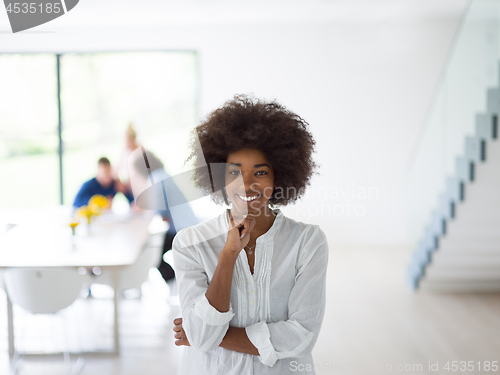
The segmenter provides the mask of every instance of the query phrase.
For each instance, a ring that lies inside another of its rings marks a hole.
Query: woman
[[[137,140],[137,134],[135,130],[132,122],[129,122],[125,134],[125,147],[122,152],[119,162],[114,166],[113,170],[114,178],[118,179],[120,176],[122,180],[126,181],[126,185],[130,190],[130,177],[128,173],[129,159],[133,151],[137,149],[140,145]]]
[[[305,224],[285,217],[276,206],[292,203],[302,196],[316,167],[312,159],[315,143],[304,120],[275,102],[267,103],[243,96],[237,96],[215,111],[195,130],[191,158],[197,167],[194,180],[197,186],[211,192],[215,202],[229,204],[231,208],[216,218],[179,232],[173,243],[175,269],[178,284],[182,317],[174,320],[175,344],[186,346],[178,374],[265,374],[314,373],[311,351],[317,339],[324,314],[325,302],[325,284],[328,250],[325,235],[318,226]],[[205,161],[208,166],[208,174],[201,167]],[[218,163],[224,163],[222,168],[217,168]]]

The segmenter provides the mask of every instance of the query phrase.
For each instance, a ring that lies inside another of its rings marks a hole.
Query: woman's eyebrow
[[[263,164],[258,164],[254,165],[254,168],[259,168],[265,166],[269,168],[271,168],[268,164],[262,163]],[[234,166],[241,167],[241,164],[239,163],[228,163],[228,166]]]

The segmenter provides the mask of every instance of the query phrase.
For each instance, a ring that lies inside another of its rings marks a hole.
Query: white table
[[[148,240],[148,227],[154,215],[151,211],[140,214],[104,214],[96,218],[89,228],[82,224],[76,228],[76,235],[72,236],[69,224],[68,215],[55,215],[49,211],[45,220],[39,220],[44,217],[41,209],[37,220],[23,223],[15,227],[0,237],[0,268],[23,267],[84,267],[88,269],[98,266],[104,270],[108,269],[112,272],[114,295],[114,349],[111,353],[119,354],[120,350],[119,336],[118,279],[118,272],[120,268],[133,264],[138,257],[141,250]],[[7,294],[7,303],[9,354],[14,355],[14,333],[12,304]]]

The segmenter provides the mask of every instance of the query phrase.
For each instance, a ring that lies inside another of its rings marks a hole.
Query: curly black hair
[[[221,107],[210,113],[202,123],[194,129],[191,135],[191,153],[186,162],[194,162],[195,170],[193,177],[195,185],[211,195],[215,203],[228,203],[224,187],[224,168],[217,168],[210,163],[226,163],[229,154],[246,148],[260,150],[271,164],[274,171],[276,187],[269,201],[272,206],[293,203],[302,196],[317,168],[317,164],[312,160],[312,155],[315,150],[315,142],[308,128],[309,124],[299,116],[274,101],[266,102],[247,95],[235,95],[233,99],[228,101]]]

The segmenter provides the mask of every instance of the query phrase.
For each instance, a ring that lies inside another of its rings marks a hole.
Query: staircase
[[[500,89],[489,89],[487,93],[487,112],[476,116],[475,135],[466,137],[464,155],[457,158],[454,175],[446,178],[446,189],[440,196],[410,262],[407,272],[410,283],[415,289],[434,291],[500,291],[500,142],[498,138],[498,117],[500,113]]]

